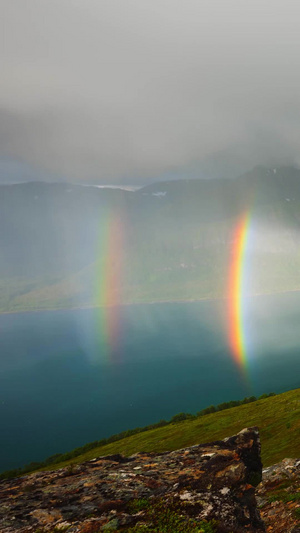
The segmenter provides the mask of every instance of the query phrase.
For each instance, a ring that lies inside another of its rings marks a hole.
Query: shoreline
[[[93,305],[70,307],[39,308],[35,309],[14,310],[8,311],[0,311],[0,315],[22,314],[46,312],[69,311],[100,309],[108,309],[116,307],[124,307],[142,305],[169,304],[198,303],[196,302],[209,302],[230,300],[230,296],[221,296],[211,297],[207,296],[207,297],[183,299],[159,300],[143,301],[139,302],[119,303],[119,304],[103,306],[99,305]],[[297,289],[281,290],[269,292],[260,292],[246,295],[244,298],[252,298],[264,296],[268,296],[300,292],[300,288]]]

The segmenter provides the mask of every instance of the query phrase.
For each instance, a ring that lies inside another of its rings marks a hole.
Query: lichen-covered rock
[[[300,459],[285,459],[279,463],[264,469],[262,481],[257,488],[257,501],[266,524],[266,530],[275,533],[300,533]]]
[[[172,513],[188,525],[195,524],[195,528],[203,521],[214,521],[214,531],[242,533],[265,530],[256,505],[254,486],[261,480],[260,440],[257,428],[247,428],[237,435],[224,440],[165,453],[139,453],[127,458],[120,455],[100,457],[74,467],[28,475],[17,479],[0,482],[0,533],[29,533],[37,531],[67,531],[71,533],[97,533],[101,531],[128,530],[136,524],[151,524],[163,509],[170,509],[169,520]]]

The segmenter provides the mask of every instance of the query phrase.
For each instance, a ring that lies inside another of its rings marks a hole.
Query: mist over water
[[[194,413],[209,405],[272,391],[279,392],[299,386],[300,350],[299,314],[300,293],[291,293],[249,298],[247,305],[247,341],[248,377],[246,381],[233,361],[227,343],[227,304],[225,300],[208,301],[189,303],[124,306],[118,309],[120,325],[118,345],[112,347],[102,344],[98,309],[4,315],[0,316],[2,365],[0,380],[0,420],[2,437],[0,444],[0,470],[11,468],[61,452],[67,451],[88,442],[131,428],[156,422],[182,411]]]
[[[266,295],[248,299],[248,308],[245,321],[249,370],[252,385],[255,390],[264,384],[266,378],[265,374],[267,371],[267,378],[274,389],[283,390],[299,387],[299,380],[297,376],[300,363],[300,345],[299,316],[300,293],[296,291],[290,293]],[[285,384],[290,380],[289,386]]]

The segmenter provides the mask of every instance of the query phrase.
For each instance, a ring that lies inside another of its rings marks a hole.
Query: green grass
[[[174,502],[168,502],[167,508],[164,499],[151,504],[148,499],[147,506],[142,506],[142,509],[146,511],[141,519],[143,523],[139,523],[129,529],[125,529],[126,533],[199,533],[215,533],[217,525],[217,522],[199,522],[188,516],[184,506],[180,506]],[[136,505],[139,509],[139,500],[135,500]],[[108,525],[108,532],[109,530],[109,523]]]
[[[286,457],[300,457],[300,388],[288,392],[214,413],[153,429],[104,445],[96,447],[70,460],[53,465],[49,465],[48,469],[55,469],[79,463],[100,456],[120,453],[128,456],[140,451],[149,452],[158,452],[169,451],[197,444],[219,440],[237,433],[246,427],[259,426],[262,445],[262,459],[265,467],[280,461]]]
[[[170,422],[161,421],[155,425],[128,431],[101,441],[88,444],[65,454],[58,454],[46,459],[44,463],[32,463],[23,468],[0,473],[0,479],[15,477],[36,471],[51,470],[66,467],[73,469],[76,464],[101,456],[119,453],[128,456],[138,452],[159,452],[170,451],[202,443],[212,442],[236,434],[245,427],[258,426],[260,433],[262,445],[262,459],[264,466],[272,465],[287,457],[295,458],[300,456],[300,388],[277,395],[264,395],[256,401],[254,397],[245,398],[240,405],[231,407],[235,402],[230,402],[217,406],[217,411],[212,413],[216,408],[212,406],[201,411],[198,416],[181,413],[173,417]]]
[[[281,501],[285,503],[299,501],[300,499],[300,493],[288,493],[284,491],[278,491],[280,492],[276,492],[269,497],[268,499],[269,503],[275,502],[277,501]]]

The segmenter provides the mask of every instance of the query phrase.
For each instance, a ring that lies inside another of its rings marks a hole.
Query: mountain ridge
[[[0,311],[22,311],[46,308],[94,307],[100,304],[93,288],[107,282],[103,277],[103,260],[111,265],[112,277],[116,271],[122,272],[122,283],[112,301],[125,304],[142,302],[183,300],[225,297],[228,291],[227,282],[231,251],[236,225],[245,212],[249,213],[255,237],[252,241],[251,257],[252,273],[252,293],[293,290],[300,288],[300,258],[298,253],[300,220],[300,170],[290,167],[271,169],[258,167],[238,178],[180,180],[157,183],[132,191],[55,183],[30,183],[0,186],[0,243],[2,251],[0,263]]]

